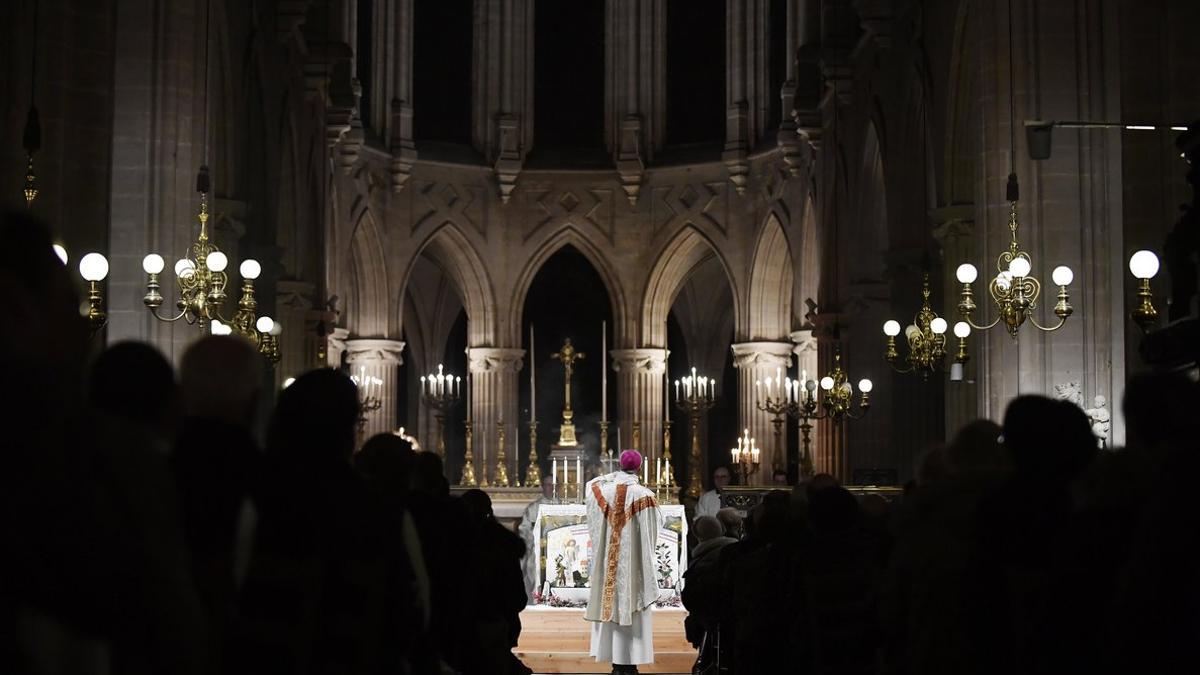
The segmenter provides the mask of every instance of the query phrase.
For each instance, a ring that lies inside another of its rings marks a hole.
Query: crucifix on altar
[[[570,338],[566,338],[564,344],[559,351],[551,355],[552,359],[559,361],[563,366],[565,371],[565,401],[562,413],[562,424],[560,428],[560,437],[557,445],[561,447],[572,447],[577,445],[571,399],[571,382],[575,361],[584,359],[586,354],[576,351],[571,342]]]

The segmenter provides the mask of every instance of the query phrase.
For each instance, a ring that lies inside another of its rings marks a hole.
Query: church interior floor
[[[583,617],[583,610],[576,608],[531,607],[521,613],[522,631],[515,652],[526,665],[538,674],[593,673],[611,673],[611,664],[595,662],[589,655],[590,625]],[[679,609],[658,609],[653,611],[655,662],[639,666],[639,673],[672,674],[690,673],[697,651],[686,641],[683,623],[687,612]]]

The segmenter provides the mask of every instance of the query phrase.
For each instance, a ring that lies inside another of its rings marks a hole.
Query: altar
[[[537,580],[534,604],[558,607],[585,607],[590,593],[589,565],[592,557],[592,548],[588,533],[586,506],[582,504],[542,504],[534,523],[533,536],[537,566]],[[657,607],[679,607],[683,576],[687,568],[687,521],[683,506],[676,504],[660,505],[664,520],[658,534],[655,565],[659,594]]]

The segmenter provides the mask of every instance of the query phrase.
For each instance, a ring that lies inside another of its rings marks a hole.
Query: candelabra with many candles
[[[870,406],[869,395],[873,388],[871,380],[864,378],[858,384],[860,393],[857,406],[854,402],[854,390],[842,366],[840,348],[835,350],[833,371],[818,380],[808,379],[807,371],[801,370],[801,378],[794,380],[779,373],[775,380],[756,381],[756,393],[759,400],[759,409],[770,412],[780,418],[785,414],[800,421],[801,442],[800,471],[802,478],[813,475],[813,463],[811,453],[811,433],[813,420],[827,419],[837,424],[847,419],[858,419],[867,413]],[[776,443],[780,443],[780,427],[776,425]]]
[[[709,411],[717,402],[715,380],[697,374],[697,369],[691,368],[691,375],[675,381],[675,406],[689,415],[691,430],[691,443],[689,483],[686,493],[690,498],[699,499],[701,492],[702,480],[699,429],[701,416]]]
[[[382,402],[380,395],[382,390],[383,380],[377,377],[367,375],[365,367],[360,367],[359,373],[349,376],[358,389],[358,433],[360,444],[369,414],[381,408]]]
[[[757,471],[760,465],[760,451],[756,444],[755,439],[750,437],[749,429],[744,429],[743,435],[739,437],[737,446],[731,449],[732,460],[735,470],[739,474],[742,485],[748,485],[749,477]]]
[[[432,373],[426,376],[420,376],[420,385],[422,402],[435,411],[435,418],[437,423],[436,452],[440,458],[445,459],[445,449],[444,424],[446,415],[461,401],[461,377],[444,372],[443,364],[438,364],[436,374]]]

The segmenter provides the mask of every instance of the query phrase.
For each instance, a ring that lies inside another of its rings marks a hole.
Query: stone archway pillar
[[[666,350],[661,348],[611,349],[612,369],[616,372],[618,398],[616,422],[620,429],[622,443],[627,448],[634,448],[634,423],[638,423],[639,431],[640,451],[648,462],[652,463],[660,457],[662,449],[664,390],[664,381],[666,370]],[[620,448],[616,446],[615,430],[610,429],[609,436],[610,445],[619,452]],[[673,447],[678,447],[677,436],[677,431],[673,430]]]
[[[402,354],[405,342],[396,340],[363,338],[345,340],[345,349],[348,354],[347,360],[351,375],[379,378],[382,382],[378,392],[380,406],[375,410],[368,413],[362,432],[362,438],[366,439],[376,434],[393,432],[397,425],[397,417],[398,367],[403,363]]]
[[[786,427],[780,434],[780,448],[775,443],[775,428],[772,424],[772,416],[758,409],[755,382],[764,380],[768,377],[775,379],[778,373],[789,377],[788,369],[791,363],[793,345],[788,342],[748,342],[732,344],[734,364],[738,371],[738,399],[739,423],[742,429],[748,429],[761,451],[761,462],[756,482],[765,483],[774,464],[786,467]]]
[[[517,471],[523,458],[518,456],[518,445],[528,450],[527,443],[518,443],[521,433],[528,433],[518,416],[518,374],[522,368],[525,349],[473,347],[468,350],[470,377],[470,419],[472,423],[472,450],[477,480],[482,483],[486,472],[488,485],[496,485],[500,422],[504,422],[506,467],[509,486],[516,485],[524,477]],[[452,482],[457,482],[459,476],[452,476]]]

